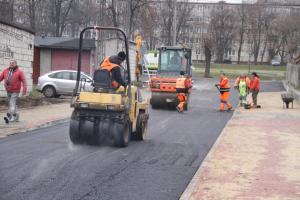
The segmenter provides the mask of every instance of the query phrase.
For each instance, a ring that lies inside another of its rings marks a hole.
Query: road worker
[[[109,72],[107,76],[109,76],[109,80],[112,82],[108,84],[111,84],[112,88],[117,89],[121,86],[126,87],[127,84],[124,81],[121,74],[121,66],[122,62],[126,59],[126,55],[125,52],[122,51],[115,55],[105,58],[99,65],[100,69],[95,71],[100,73],[98,80],[94,81],[97,82],[101,83],[104,81],[106,81],[102,78],[106,75],[103,76],[103,72],[105,73]],[[94,79],[96,78],[97,80],[97,73],[94,74]]]
[[[182,71],[180,72],[180,76],[176,81],[176,88],[177,96],[179,103],[176,108],[179,111],[177,112],[182,112],[184,111],[184,107],[188,99],[188,96],[189,90],[192,86],[191,80],[184,76],[186,75],[185,74],[184,71]]]
[[[142,41],[143,43],[142,37],[139,31],[136,31],[135,35],[136,51],[136,64],[135,73],[137,80],[138,81],[139,81],[142,71],[142,53],[141,55]]]
[[[250,84],[250,90],[252,94],[252,98],[253,104],[251,106],[255,108],[257,108],[258,107],[257,102],[257,98],[260,88],[260,79],[256,72],[253,72],[252,74],[252,78]]]
[[[247,96],[249,89],[250,83],[250,79],[245,75],[247,74],[241,74],[236,80],[234,86],[234,88],[238,90],[239,96],[239,105],[241,106],[245,106],[243,105],[247,104]]]
[[[226,105],[228,110],[230,110],[232,109],[232,105],[230,104],[228,100],[230,95],[230,86],[229,79],[226,77],[224,72],[223,71],[220,75],[220,79],[219,84],[217,84],[215,85],[219,88],[220,96],[220,111],[224,111]]]

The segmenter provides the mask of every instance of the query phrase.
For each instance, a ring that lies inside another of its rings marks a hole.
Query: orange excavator
[[[177,92],[176,91],[176,81],[180,76],[180,72],[184,72],[184,76],[188,78],[192,83],[191,58],[191,49],[183,47],[176,46],[166,47],[162,47],[158,48],[159,56],[157,75],[151,78],[150,81],[151,98],[150,101],[152,108],[175,108],[178,104],[178,100],[176,96]],[[186,110],[188,109],[189,95],[191,90],[189,88],[189,93],[187,96],[187,100],[184,109]]]

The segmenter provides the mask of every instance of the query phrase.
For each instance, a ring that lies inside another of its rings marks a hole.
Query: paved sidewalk
[[[71,115],[72,110],[70,107],[70,103],[59,103],[61,104],[56,104],[40,106],[30,108],[26,109],[21,109],[18,111],[20,114],[20,121],[8,124],[5,124],[3,117],[6,115],[6,112],[0,112],[0,138],[13,134],[17,133],[30,131],[38,128],[45,127],[68,121]]]
[[[213,147],[183,194],[180,199],[184,200],[188,199],[193,200],[277,200],[300,200],[300,104],[294,104],[294,109],[283,109],[281,100],[280,93],[260,93],[258,102],[262,105],[262,109],[254,109],[250,110],[238,109],[223,131],[219,138]]]

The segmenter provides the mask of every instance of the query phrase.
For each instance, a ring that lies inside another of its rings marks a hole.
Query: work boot
[[[219,111],[222,112],[223,112],[225,108],[224,109],[224,104],[220,104],[220,106]]]
[[[9,124],[9,118],[8,117],[4,117],[4,120],[6,124]]]
[[[229,110],[233,109],[232,108],[232,105],[231,104],[227,104],[228,111]]]
[[[179,113],[182,113],[183,112],[183,108],[182,110],[178,105],[176,108]]]
[[[15,122],[16,120],[16,116],[14,114],[10,119],[9,117],[9,122]]]

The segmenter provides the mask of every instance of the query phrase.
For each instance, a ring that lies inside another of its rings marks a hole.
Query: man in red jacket
[[[257,98],[260,88],[260,81],[259,77],[256,72],[253,72],[252,74],[252,78],[250,84],[250,90],[252,94],[253,106],[255,109],[257,106]]]
[[[16,60],[11,60],[10,62],[10,66],[5,68],[1,74],[0,75],[0,83],[3,79],[4,80],[5,90],[6,88],[9,103],[9,107],[6,118],[5,116],[4,119],[6,123],[7,123],[15,121],[18,121],[19,117],[19,113],[18,115],[17,110],[16,104],[21,88],[21,84],[23,88],[23,92],[22,93],[24,97],[26,95],[27,85],[25,76],[23,72],[17,65],[17,64]]]

